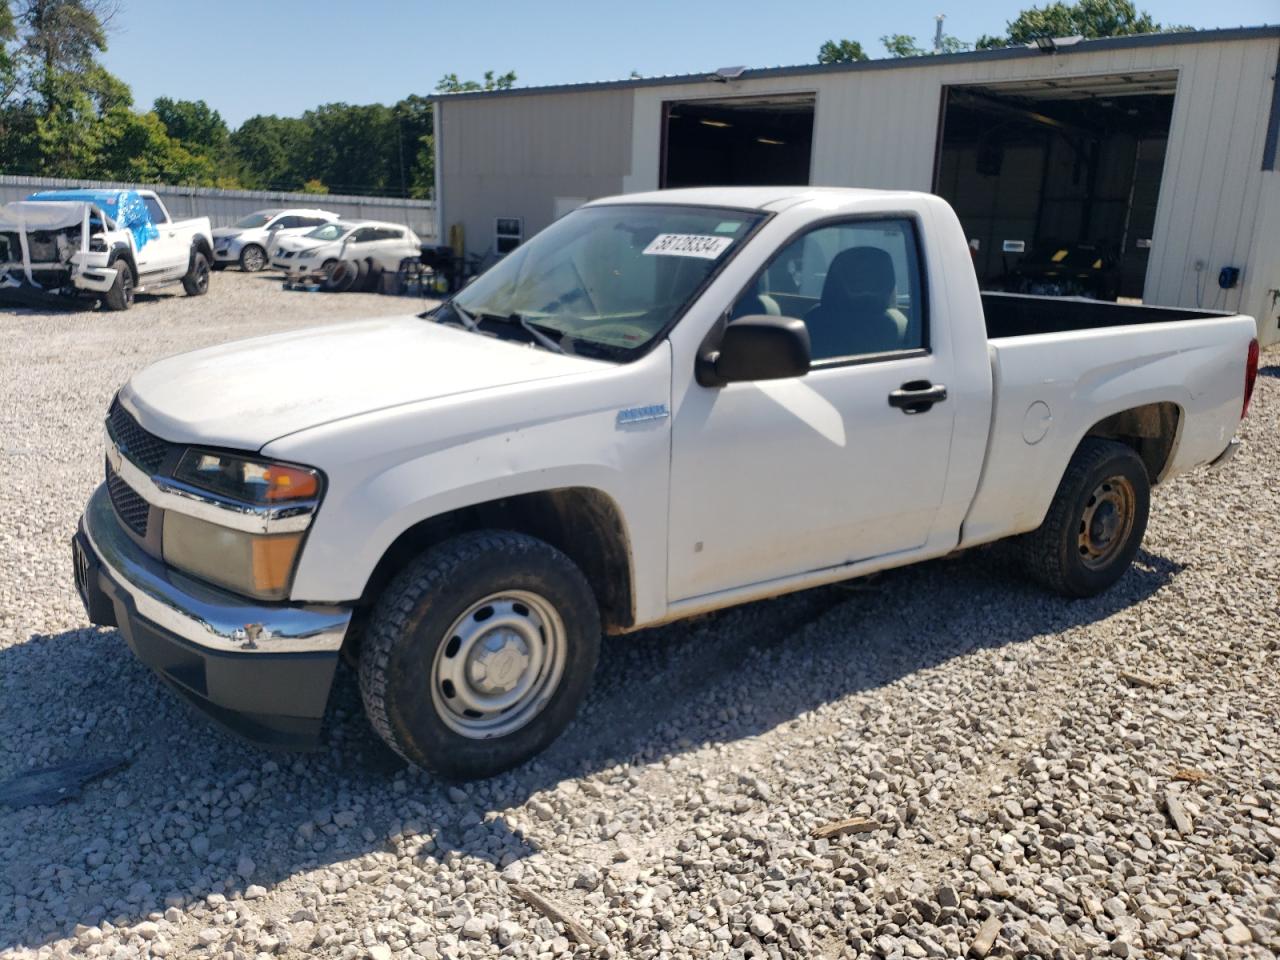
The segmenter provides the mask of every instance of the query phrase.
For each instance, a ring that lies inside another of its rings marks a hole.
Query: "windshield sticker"
[[[742,223],[741,221],[723,221],[714,229],[717,234],[729,233],[736,234]]]
[[[732,238],[707,235],[679,234],[660,234],[644,249],[643,255],[652,255],[692,257],[712,260],[716,259],[734,242]]]

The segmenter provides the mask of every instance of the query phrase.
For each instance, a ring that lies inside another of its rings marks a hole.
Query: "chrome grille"
[[[113,470],[109,462],[106,465],[106,481],[110,498],[114,509],[121,522],[141,538],[147,536],[150,505],[137,493]]]
[[[170,445],[142,428],[133,417],[118,401],[114,400],[108,413],[107,424],[110,435],[122,453],[138,466],[148,472],[154,473],[162,464],[168,452]]]

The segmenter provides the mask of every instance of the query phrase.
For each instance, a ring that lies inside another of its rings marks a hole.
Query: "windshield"
[[[235,227],[243,229],[249,229],[263,226],[275,215],[277,211],[260,211],[249,215],[241,219],[235,223]]]
[[[506,319],[518,317],[558,337],[561,345],[572,353],[575,342],[596,345],[621,358],[641,350],[664,331],[688,302],[763,218],[761,213],[707,207],[632,204],[581,208],[561,219],[518,248],[458,294],[453,301],[472,317]]]
[[[335,240],[340,238],[350,231],[350,227],[336,223],[327,223],[311,231],[304,236],[321,240]]]

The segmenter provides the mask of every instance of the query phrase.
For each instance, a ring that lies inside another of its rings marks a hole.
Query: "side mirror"
[[[718,346],[704,353],[697,364],[697,381],[704,386],[722,386],[732,382],[782,379],[802,376],[810,370],[811,350],[807,328],[801,319],[769,315],[749,315],[725,324]]]

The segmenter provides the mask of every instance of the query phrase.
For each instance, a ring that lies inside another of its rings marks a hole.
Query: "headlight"
[[[162,545],[165,562],[195,576],[239,593],[267,600],[286,600],[303,533],[264,535],[235,530],[169,510],[164,517]]]
[[[286,600],[305,531],[295,526],[285,533],[254,532],[219,523],[216,515],[224,512],[216,506],[200,517],[169,508],[164,515],[162,550],[166,564],[239,593],[267,600]],[[172,476],[176,481],[228,501],[230,514],[254,508],[295,507],[309,513],[307,502],[318,500],[322,478],[317,470],[214,451],[190,449],[185,452]]]
[[[284,504],[292,501],[316,499],[320,489],[319,472],[307,468],[251,459],[229,454],[191,449],[185,453],[174,473],[174,479],[220,496],[254,505]]]

